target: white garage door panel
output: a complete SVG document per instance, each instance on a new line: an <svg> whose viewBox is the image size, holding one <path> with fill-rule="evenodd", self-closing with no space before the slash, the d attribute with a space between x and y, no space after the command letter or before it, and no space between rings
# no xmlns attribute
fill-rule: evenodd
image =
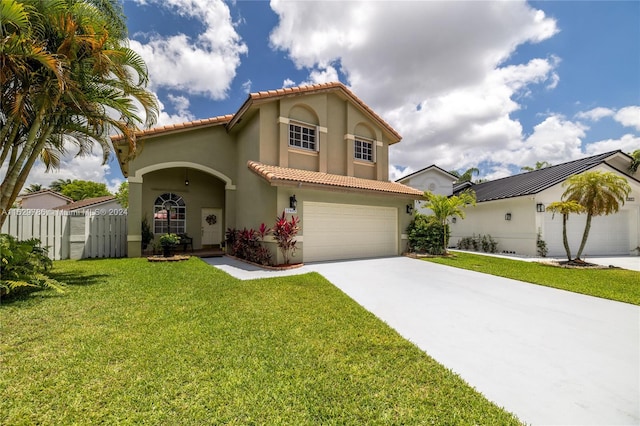
<svg viewBox="0 0 640 426"><path fill-rule="evenodd" d="M629 220L628 211L620 211L614 215L593 217L587 242L582 257L602 255L629 255ZM552 221L552 214L548 213L545 216L545 240L549 249L549 256L567 256L562 241L562 216L557 214ZM567 233L572 256L575 257L579 248L583 233L587 215L570 215L567 224Z"/></svg>
<svg viewBox="0 0 640 426"><path fill-rule="evenodd" d="M388 207L366 206L326 203L304 202L303 230L304 244L303 256L305 262L327 260L397 255L397 209Z"/></svg>

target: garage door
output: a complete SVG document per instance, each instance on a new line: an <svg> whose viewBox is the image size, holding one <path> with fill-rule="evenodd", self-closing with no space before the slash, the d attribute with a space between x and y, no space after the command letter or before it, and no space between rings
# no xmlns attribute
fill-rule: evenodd
<svg viewBox="0 0 640 426"><path fill-rule="evenodd" d="M588 239L582 257L602 255L629 255L629 228L628 211L621 211L613 215L593 217ZM562 216L557 214L552 221L552 214L548 213L545 216L545 240L549 249L548 255L558 257L566 255L562 240ZM576 255L580 245L586 220L586 215L570 215L567 224L567 233L572 256Z"/></svg>
<svg viewBox="0 0 640 426"><path fill-rule="evenodd" d="M398 255L397 243L397 209L388 207L309 202L303 202L303 262Z"/></svg>

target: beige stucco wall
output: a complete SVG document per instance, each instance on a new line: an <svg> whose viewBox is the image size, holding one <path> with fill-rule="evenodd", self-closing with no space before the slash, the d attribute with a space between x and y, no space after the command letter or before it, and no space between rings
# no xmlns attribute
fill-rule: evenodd
<svg viewBox="0 0 640 426"><path fill-rule="evenodd" d="M290 97L257 106L259 113L244 120L259 121L259 157L252 158L267 164L293 168L380 180L388 180L388 147L390 141L381 128L359 109L340 96L334 93L322 93L299 97ZM296 121L317 126L317 135L318 151L316 152L289 147L289 121ZM354 158L353 137L363 137L374 142L376 162L371 165L363 165L361 161ZM245 133L247 124L242 129L238 133Z"/></svg>
<svg viewBox="0 0 640 426"><path fill-rule="evenodd" d="M237 177L237 157L234 140L226 131L224 126L209 127L157 136L143 141L143 149L140 155L130 162L128 167L129 177L128 252L131 257L139 256L141 252L140 245L141 235L140 224L145 215L153 228L153 207L155 199L163 193L172 192L183 197L187 206L186 231L194 240L194 248L201 247L201 227L200 210L205 207L222 208L224 212L223 226L231 226L235 220L235 209L234 194ZM188 187L184 185L187 174L190 182Z"/></svg>

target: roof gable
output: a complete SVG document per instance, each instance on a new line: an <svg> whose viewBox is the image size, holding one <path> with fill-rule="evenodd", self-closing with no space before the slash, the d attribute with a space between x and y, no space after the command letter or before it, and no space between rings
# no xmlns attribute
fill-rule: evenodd
<svg viewBox="0 0 640 426"><path fill-rule="evenodd" d="M45 195L49 195L57 197L64 200L68 202L72 202L74 200L73 199L53 190L49 189L44 189L42 190L41 190L29 193L20 194L20 198L22 199L40 196Z"/></svg>
<svg viewBox="0 0 640 426"><path fill-rule="evenodd" d="M436 171L455 181L458 179L456 176L443 169L439 167L434 164L426 167L396 180L396 182L402 183L411 178L419 175L429 171Z"/></svg>
<svg viewBox="0 0 640 426"><path fill-rule="evenodd" d="M609 159L620 154L625 155L622 151L616 150L552 166L491 181L477 184L474 184L469 188L475 191L477 202L482 202L537 194L538 193L557 184L564 182L570 176L584 172L604 163ZM454 193L459 192L462 188L456 187Z"/></svg>
<svg viewBox="0 0 640 426"><path fill-rule="evenodd" d="M243 116L254 106L266 101L271 101L285 97L305 95L326 92L339 92L366 115L379 124L383 130L387 132L392 140L391 144L399 142L402 138L392 127L343 84L339 82L331 82L329 83L317 84L306 86L293 87L254 93L250 94L245 102L235 114L227 126L229 130L241 121Z"/></svg>

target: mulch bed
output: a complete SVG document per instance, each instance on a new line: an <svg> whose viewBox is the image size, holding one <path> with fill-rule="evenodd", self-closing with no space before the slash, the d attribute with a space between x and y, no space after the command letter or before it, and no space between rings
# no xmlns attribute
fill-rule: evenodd
<svg viewBox="0 0 640 426"><path fill-rule="evenodd" d="M538 262L547 265L570 269L623 269L613 265L609 265L609 266L590 263L579 259L575 259L570 261L546 261Z"/></svg>
<svg viewBox="0 0 640 426"><path fill-rule="evenodd" d="M153 256L147 257L148 261L153 262L172 262L183 261L187 260L192 256L184 255L175 255L168 257L166 257L158 255L159 256Z"/></svg>
<svg viewBox="0 0 640 426"><path fill-rule="evenodd" d="M270 266L271 265L264 265L255 263L241 258L226 254L227 257L240 261L244 263L259 267L268 270L273 270L278 271L283 270L296 269L305 265L303 263L289 264L282 264Z"/></svg>

